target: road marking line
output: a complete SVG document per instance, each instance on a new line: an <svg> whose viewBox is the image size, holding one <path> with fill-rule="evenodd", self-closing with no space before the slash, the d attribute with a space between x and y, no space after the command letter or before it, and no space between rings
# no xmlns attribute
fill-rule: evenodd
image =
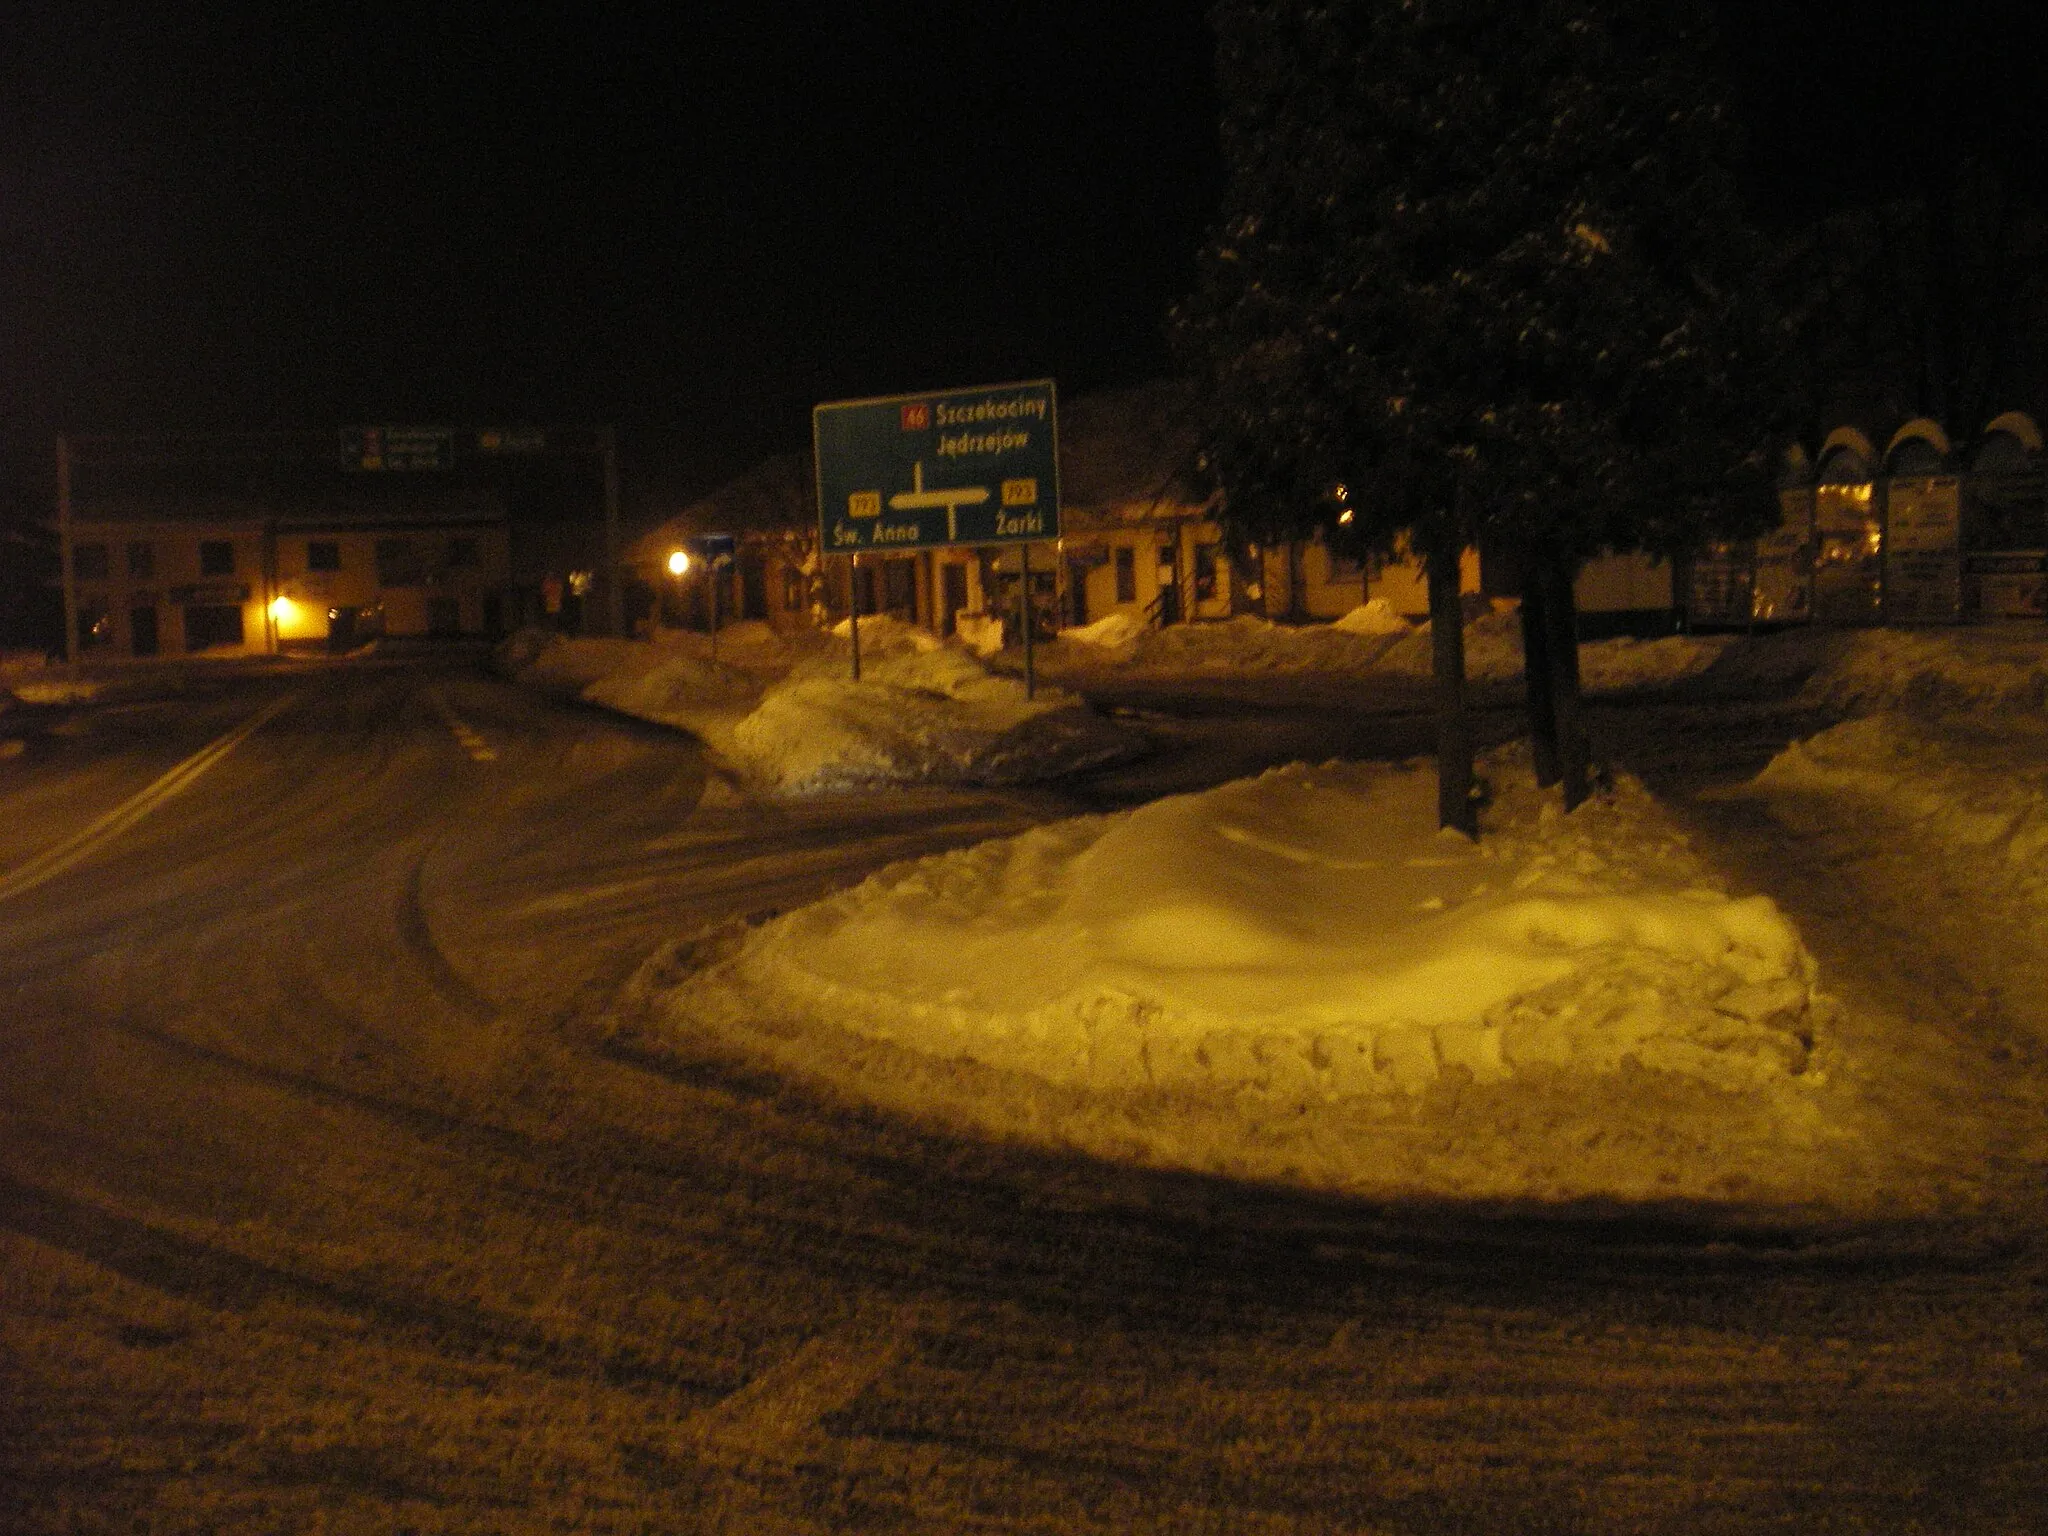
<svg viewBox="0 0 2048 1536"><path fill-rule="evenodd" d="M684 1432L704 1444L732 1452L759 1454L795 1444L808 1436L820 1419L852 1402L878 1377L901 1358L908 1341L900 1332L859 1328L814 1336L788 1357L718 1403L690 1417Z"/></svg>
<svg viewBox="0 0 2048 1536"><path fill-rule="evenodd" d="M186 788L223 759L252 734L296 702L297 693L283 695L249 719L163 774L154 782L77 833L29 860L0 879L0 901L19 895L76 866Z"/></svg>
<svg viewBox="0 0 2048 1536"><path fill-rule="evenodd" d="M454 712L438 689L429 690L428 697L433 707L441 715L458 742L472 759L479 762L496 761L498 754L488 744L485 738Z"/></svg>

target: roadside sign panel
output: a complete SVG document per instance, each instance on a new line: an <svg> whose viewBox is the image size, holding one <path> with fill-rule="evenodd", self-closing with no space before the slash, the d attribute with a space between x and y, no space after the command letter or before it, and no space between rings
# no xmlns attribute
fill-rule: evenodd
<svg viewBox="0 0 2048 1536"><path fill-rule="evenodd" d="M485 455L530 455L544 453L548 449L547 433L542 429L526 427L508 428L501 427L480 429L475 433L475 446L477 453Z"/></svg>
<svg viewBox="0 0 2048 1536"><path fill-rule="evenodd" d="M1886 616L1896 622L1952 622L1962 615L1962 564L1960 544L1960 481L1954 476L1893 479L1887 487L1885 601Z"/></svg>
<svg viewBox="0 0 2048 1536"><path fill-rule="evenodd" d="M449 469L453 463L455 431L450 427L381 426L344 427L339 435L343 468L353 471L385 472L441 471Z"/></svg>
<svg viewBox="0 0 2048 1536"><path fill-rule="evenodd" d="M820 404L812 412L821 546L828 555L1049 540L1059 537L1056 400L1053 380L1043 380L949 391Z"/></svg>

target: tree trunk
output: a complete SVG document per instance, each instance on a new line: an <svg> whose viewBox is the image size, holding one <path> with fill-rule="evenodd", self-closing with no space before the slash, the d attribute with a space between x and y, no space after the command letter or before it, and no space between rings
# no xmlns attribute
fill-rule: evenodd
<svg viewBox="0 0 2048 1536"><path fill-rule="evenodd" d="M1479 833L1473 795L1473 741L1469 716L1466 712L1462 615L1459 599L1459 550L1452 540L1427 552L1427 577L1431 618L1438 743L1440 828L1453 828L1476 840Z"/></svg>
<svg viewBox="0 0 2048 1536"><path fill-rule="evenodd" d="M1530 731L1533 762L1538 785L1546 788L1559 782L1561 775L1550 646L1545 621L1544 585L1539 558L1532 549L1522 552L1520 624L1524 649L1526 713Z"/></svg>
<svg viewBox="0 0 2048 1536"><path fill-rule="evenodd" d="M1565 806L1569 813L1589 796L1589 753L1581 705L1573 563L1554 551L1542 551L1537 560L1543 587L1544 624L1550 668L1552 710Z"/></svg>

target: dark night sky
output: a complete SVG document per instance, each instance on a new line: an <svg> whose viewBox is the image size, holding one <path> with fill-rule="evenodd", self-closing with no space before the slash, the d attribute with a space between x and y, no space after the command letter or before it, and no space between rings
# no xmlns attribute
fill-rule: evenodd
<svg viewBox="0 0 2048 1536"><path fill-rule="evenodd" d="M77 0L12 0L0 15L0 439L41 476L54 428L325 426L348 420L619 420L645 483L682 492L805 438L808 405L821 398L1051 374L1070 392L1152 376L1163 367L1160 317L1185 277L1218 188L1208 50L1198 0L1093 0L725 7L608 5L373 8L99 6ZM2038 78L2044 39L2039 0L1900 0L1891 8L1722 0L1730 50L1754 144L1749 178L1760 212L1775 218L1883 189L1924 161L1990 135L2024 133L2048 157Z"/></svg>

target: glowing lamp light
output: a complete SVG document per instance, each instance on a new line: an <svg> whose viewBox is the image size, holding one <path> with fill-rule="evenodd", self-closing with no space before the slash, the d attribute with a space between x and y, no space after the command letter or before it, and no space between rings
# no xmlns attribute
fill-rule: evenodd
<svg viewBox="0 0 2048 1536"><path fill-rule="evenodd" d="M1338 521L1340 525L1350 525L1354 520L1354 513L1353 509L1347 508L1338 516Z"/></svg>
<svg viewBox="0 0 2048 1536"><path fill-rule="evenodd" d="M296 613L296 604L288 597L280 595L272 599L269 605L269 614L273 621L280 623L288 622Z"/></svg>
<svg viewBox="0 0 2048 1536"><path fill-rule="evenodd" d="M671 575L679 577L687 573L691 565L690 557L686 551L678 549L672 552L668 557L666 564Z"/></svg>

